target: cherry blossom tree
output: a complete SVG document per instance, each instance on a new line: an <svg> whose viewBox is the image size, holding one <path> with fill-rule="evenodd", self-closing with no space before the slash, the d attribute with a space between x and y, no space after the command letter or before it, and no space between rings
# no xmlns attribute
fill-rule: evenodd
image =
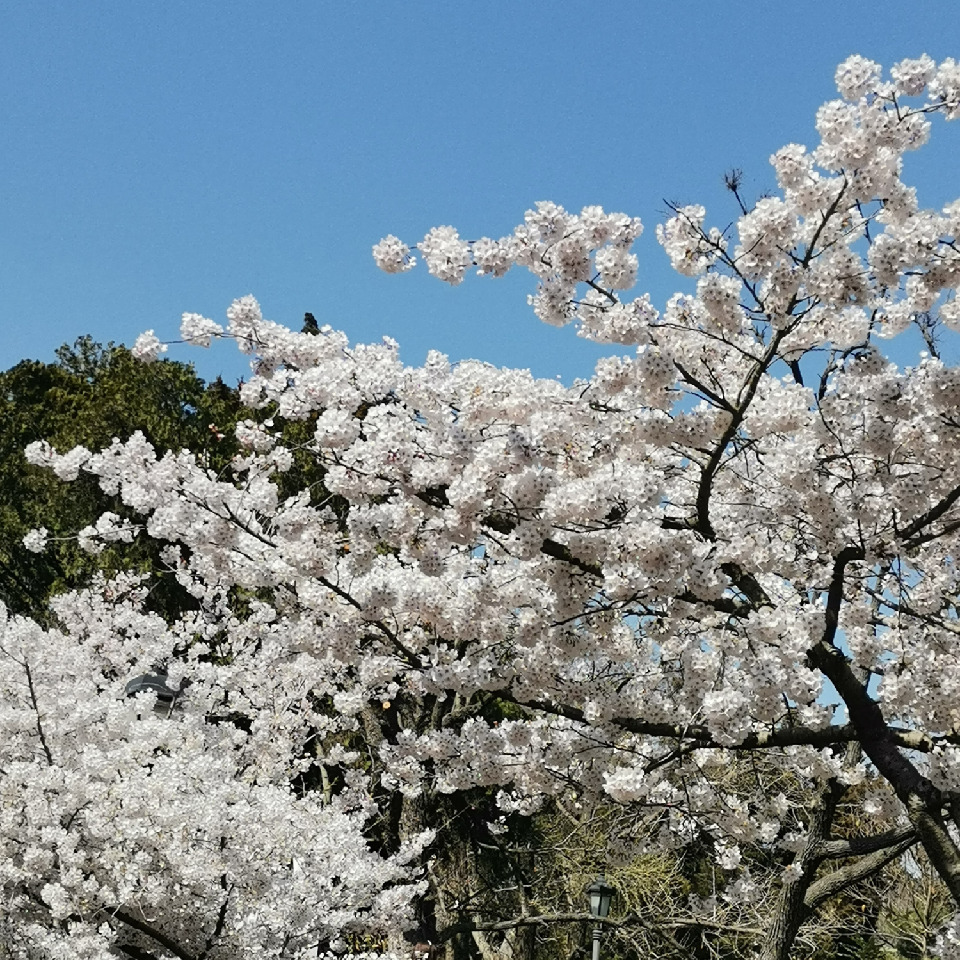
<svg viewBox="0 0 960 960"><path fill-rule="evenodd" d="M639 220L589 206L578 214L541 202L507 238L464 241L452 227L434 228L417 247L430 272L449 283L526 266L537 278L531 305L539 319L627 349L572 386L433 353L419 369L402 365L395 342L356 346L331 328L297 334L265 319L252 296L231 305L227 328L187 313L181 336L201 345L227 335L253 358L254 375L241 392L253 413L236 428L244 453L218 474L187 451L159 453L138 433L99 452L32 444L27 457L69 481L85 471L143 520L125 524L107 516L85 535L90 543L143 535L166 543L165 563L197 605L166 622L141 610L146 582L104 581L55 601L56 628L13 617L3 627L2 765L5 922L29 943L17 956L108 956L111 948L133 957L307 957L365 934L456 943L464 935L487 957L511 929L585 918L546 910L526 880L498 919L449 894L460 815L480 811L489 842L546 805L616 803L651 813L629 856L703 842L723 883L712 903L689 907L700 938L725 931L770 960L786 957L806 919L916 846L960 906L960 686L957 549L960 530L960 372L940 359L940 341L960 326L960 201L929 211L900 177L903 154L926 143L933 120L960 118L960 64L921 57L891 69L854 56L837 69L838 98L817 112L818 146L789 145L771 157L780 192L750 204L730 177L739 217L730 229L710 228L702 206L677 206L656 236L689 287L658 310L647 296L627 298L638 274ZM911 327L923 333L928 349L904 370L884 357L884 342ZM414 267L414 250L391 236L373 248L377 264L393 273ZM666 954L692 951L681 920L649 932ZM163 691L125 698L126 684L137 675L163 676ZM291 493L282 478L305 458L314 468ZM164 347L151 330L134 349L146 361ZM842 824L837 812L854 801L863 816ZM289 423L305 424L295 445L283 439ZM960 942L954 927L941 940L947 954ZM645 923L629 914L610 926Z"/></svg>

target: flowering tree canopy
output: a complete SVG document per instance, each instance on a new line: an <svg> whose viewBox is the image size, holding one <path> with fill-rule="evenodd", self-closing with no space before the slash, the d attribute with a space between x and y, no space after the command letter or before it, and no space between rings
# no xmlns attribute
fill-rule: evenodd
<svg viewBox="0 0 960 960"><path fill-rule="evenodd" d="M418 247L431 274L457 284L470 268L497 276L522 265L538 278L532 308L548 324L577 323L581 336L631 348L572 386L433 353L419 369L402 365L394 341L353 347L334 329L299 334L265 320L252 296L231 305L227 328L187 313L182 338L203 345L227 335L255 360L241 396L252 412L236 429L244 453L218 474L190 451L158 453L139 433L97 452L32 444L27 457L67 480L89 473L140 519L107 516L84 536L92 546L142 535L165 543L165 566L195 601L167 621L141 609L149 580L103 581L54 601L56 627L12 617L3 624L0 712L4 921L26 944L16 956L108 957L312 957L351 934L391 934L405 927L442 941L458 930L506 929L539 916L529 901L497 928L445 896L438 809L457 795L489 798L488 828L556 801L608 799L655 813L640 851L708 837L733 911L746 909L768 850L771 924L754 939L767 956L785 957L801 924L828 899L918 845L960 905L960 672L957 564L960 516L960 372L940 360L939 339L960 326L960 201L929 211L900 179L902 155L926 142L934 115L960 118L960 63L903 60L885 81L877 64L853 56L836 73L840 97L818 111L818 147L786 146L772 157L780 193L749 205L730 181L741 215L729 230L710 228L702 206L678 206L656 234L676 270L696 285L657 310L646 295L632 299L640 221L589 206L576 215L542 202L508 238L465 242L451 226L433 229ZM906 370L884 358L883 342L913 326L925 336L928 351ZM382 269L402 273L416 262L409 246L390 236L373 248ZM854 831L835 832L838 799L854 787L864 815ZM164 688L124 697L130 679L162 670ZM147 361L164 346L151 331L134 348ZM740 757L758 757L755 776L732 776Z"/></svg>

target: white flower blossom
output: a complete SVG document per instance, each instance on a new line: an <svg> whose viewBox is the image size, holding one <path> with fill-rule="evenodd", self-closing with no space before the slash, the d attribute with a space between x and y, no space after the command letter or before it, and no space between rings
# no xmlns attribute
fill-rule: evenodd
<svg viewBox="0 0 960 960"><path fill-rule="evenodd" d="M453 226L434 227L418 245L430 273L439 279L457 286L463 279L466 268L472 263L469 245L461 239Z"/></svg>
<svg viewBox="0 0 960 960"><path fill-rule="evenodd" d="M185 342L204 347L209 347L211 342L212 338L222 336L223 328L213 321L198 314L190 313L183 313L180 330L181 337Z"/></svg>
<svg viewBox="0 0 960 960"><path fill-rule="evenodd" d="M373 256L377 267L387 273L400 273L412 269L416 263L416 258L411 255L409 246L405 244L393 235L389 235L373 246Z"/></svg>
<svg viewBox="0 0 960 960"><path fill-rule="evenodd" d="M42 527L32 529L25 534L22 541L27 550L36 553L40 553L45 550L48 540L49 533L46 527Z"/></svg>
<svg viewBox="0 0 960 960"><path fill-rule="evenodd" d="M138 336L130 351L136 359L146 363L155 362L167 349L167 345L159 340L152 329L146 331Z"/></svg>
<svg viewBox="0 0 960 960"><path fill-rule="evenodd" d="M877 63L860 56L856 55L848 58L837 69L835 77L838 90L846 100L856 100L873 90L880 78L881 66Z"/></svg>

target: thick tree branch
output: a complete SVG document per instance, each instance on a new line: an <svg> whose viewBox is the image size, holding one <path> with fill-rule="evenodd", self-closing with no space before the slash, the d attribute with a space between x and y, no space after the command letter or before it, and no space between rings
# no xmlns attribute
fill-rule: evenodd
<svg viewBox="0 0 960 960"><path fill-rule="evenodd" d="M603 578L603 569L601 565L580 559L573 554L567 546L547 537L542 543L541 550L544 554L553 558L572 565L584 572L599 578Z"/></svg>
<svg viewBox="0 0 960 960"><path fill-rule="evenodd" d="M735 409L726 398L709 388L700 380L694 376L678 361L674 361L674 364L681 376L683 380L710 400L715 406L732 414L735 413Z"/></svg>
<svg viewBox="0 0 960 960"><path fill-rule="evenodd" d="M806 844L796 857L792 865L794 875L783 883L771 926L766 935L760 955L761 960L786 960L806 915L804 900L819 861L816 850L829 836L836 808L845 788L832 779L821 790L811 813Z"/></svg>
<svg viewBox="0 0 960 960"><path fill-rule="evenodd" d="M934 506L917 518L905 528L899 532L900 537L908 548L912 545L910 541L925 527L942 517L960 498L960 486L957 486Z"/></svg>
<svg viewBox="0 0 960 960"><path fill-rule="evenodd" d="M180 944L146 921L138 918L124 908L117 906L105 906L100 908L99 913L106 915L145 935L174 955L179 960L200 960L197 957L183 949ZM49 913L50 906L25 884L20 884L17 889L33 903ZM123 946L130 956L140 960L140 956L151 957L153 955L137 947ZM91 917L70 916L69 920L78 921L82 919L91 920ZM139 955L128 951L140 951Z"/></svg>
<svg viewBox="0 0 960 960"><path fill-rule="evenodd" d="M173 954L179 960L199 960L194 955L186 951L174 940L144 920L142 920L120 907L103 908L105 913L147 936Z"/></svg>
<svg viewBox="0 0 960 960"><path fill-rule="evenodd" d="M635 734L697 744L698 748L719 748L736 751L757 751L792 746L811 746L818 749L858 742L862 739L860 733L853 724L835 725L819 728L792 726L752 733L736 744L718 743L709 728L701 724L686 725L647 721L629 717L613 717L603 722ZM885 728L891 743L899 747L920 752L930 752L935 746L946 743L960 743L959 735L932 736L920 731ZM588 724L583 710L570 705L542 700L522 700L503 690L495 692L496 696L522 707Z"/></svg>
<svg viewBox="0 0 960 960"><path fill-rule="evenodd" d="M837 555L828 592L823 636L808 653L809 663L830 680L846 705L851 724L856 729L864 751L901 800L931 862L957 902L960 903L960 851L948 831L941 812L944 805L944 797L901 751L894 735L886 722L879 704L869 693L866 684L857 676L847 658L834 644L843 596L844 579L847 565L864 557L861 547L847 547Z"/></svg>
<svg viewBox="0 0 960 960"><path fill-rule="evenodd" d="M222 874L220 882L221 888L225 890L225 896L219 908L215 926L198 960L204 960L208 955L223 932L233 886L228 883L226 874ZM221 851L226 846L225 838L221 838Z"/></svg>
<svg viewBox="0 0 960 960"><path fill-rule="evenodd" d="M913 843L917 842L916 831L911 827L903 827L875 835L845 839L829 840L822 843L816 852L823 859L836 859L855 856L862 856L879 851L888 850L901 844L906 841Z"/></svg>
<svg viewBox="0 0 960 960"><path fill-rule="evenodd" d="M871 853L823 876L808 887L803 903L806 911L811 914L824 902L864 879L875 874L919 841L919 835L912 829L904 832L904 837L892 845L878 849Z"/></svg>

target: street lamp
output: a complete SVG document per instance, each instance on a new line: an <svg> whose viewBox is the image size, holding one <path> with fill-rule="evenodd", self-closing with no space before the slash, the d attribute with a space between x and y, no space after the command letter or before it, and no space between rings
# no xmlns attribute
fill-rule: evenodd
<svg viewBox="0 0 960 960"><path fill-rule="evenodd" d="M609 913L612 898L615 891L601 876L587 887L586 892L589 898L590 912L592 916L599 919L606 918ZM593 934L592 960L599 960L601 926L597 925L594 929Z"/></svg>
<svg viewBox="0 0 960 960"><path fill-rule="evenodd" d="M174 690L167 685L168 675L162 668L156 673L144 674L131 679L125 686L126 696L131 697L141 693L153 693L157 696L153 711L160 715L169 716L182 689Z"/></svg>

